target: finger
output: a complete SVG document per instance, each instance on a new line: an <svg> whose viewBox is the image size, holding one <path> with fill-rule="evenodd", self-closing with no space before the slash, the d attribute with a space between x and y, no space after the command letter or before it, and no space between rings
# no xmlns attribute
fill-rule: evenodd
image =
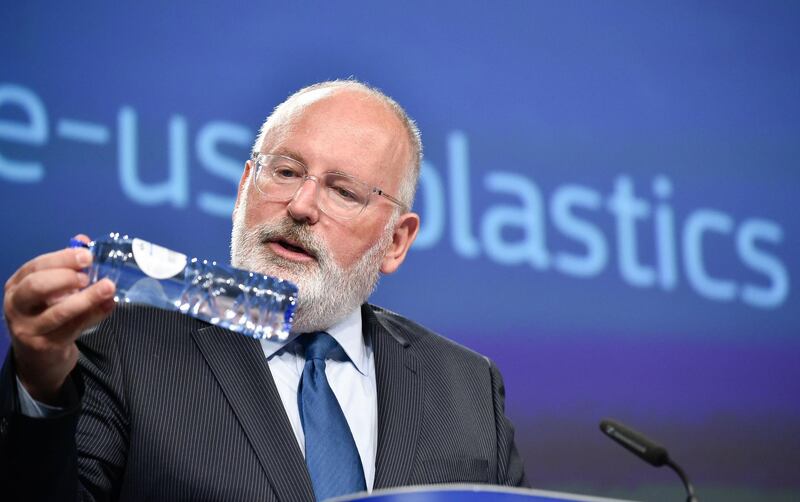
<svg viewBox="0 0 800 502"><path fill-rule="evenodd" d="M112 297L91 310L75 318L60 328L56 331L49 334L50 341L61 344L73 342L83 331L98 324L103 320L110 315L116 305Z"/></svg>
<svg viewBox="0 0 800 502"><path fill-rule="evenodd" d="M15 286L30 274L43 270L54 268L67 268L75 270L80 270L88 267L92 262L92 255L89 250L82 248L70 248L44 254L36 257L26 263L16 271L6 283L6 291L10 288Z"/></svg>
<svg viewBox="0 0 800 502"><path fill-rule="evenodd" d="M47 333L59 330L80 317L101 306L113 297L115 290L114 283L106 278L79 292L48 308L36 318L36 333Z"/></svg>
<svg viewBox="0 0 800 502"><path fill-rule="evenodd" d="M34 272L24 278L10 293L10 304L16 311L26 314L37 312L54 302L56 298L87 286L89 282L89 276L82 272L64 268L58 268Z"/></svg>

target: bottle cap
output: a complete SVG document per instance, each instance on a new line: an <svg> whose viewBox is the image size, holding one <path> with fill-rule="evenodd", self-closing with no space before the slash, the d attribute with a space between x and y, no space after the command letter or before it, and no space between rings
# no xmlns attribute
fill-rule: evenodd
<svg viewBox="0 0 800 502"><path fill-rule="evenodd" d="M69 248L78 248L82 247L85 248L89 248L89 245L80 240L75 238L71 238L69 242Z"/></svg>

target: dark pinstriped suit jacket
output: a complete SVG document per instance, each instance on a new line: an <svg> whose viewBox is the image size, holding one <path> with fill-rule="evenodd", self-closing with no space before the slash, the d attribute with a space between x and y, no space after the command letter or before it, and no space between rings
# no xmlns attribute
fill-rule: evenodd
<svg viewBox="0 0 800 502"><path fill-rule="evenodd" d="M19 415L10 357L6 362L0 384L0 499L21 487L22 500L41 498L67 499L293 501L314 499L307 470L259 343L186 316L140 306L120 307L110 318L78 340L83 357L72 376L82 404L55 418L33 419ZM513 429L504 414L504 389L499 373L490 361L400 316L370 305L362 306L363 329L374 349L378 404L378 441L374 489L405 485L456 482L526 485L525 474L513 440Z"/></svg>

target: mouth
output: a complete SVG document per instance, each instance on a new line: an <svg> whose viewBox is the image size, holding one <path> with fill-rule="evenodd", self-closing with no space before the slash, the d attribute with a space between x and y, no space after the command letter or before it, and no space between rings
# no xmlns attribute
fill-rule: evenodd
<svg viewBox="0 0 800 502"><path fill-rule="evenodd" d="M285 239L276 239L267 241L267 246L276 254L287 259L294 261L312 261L316 259L314 253L308 250L298 243L294 241Z"/></svg>

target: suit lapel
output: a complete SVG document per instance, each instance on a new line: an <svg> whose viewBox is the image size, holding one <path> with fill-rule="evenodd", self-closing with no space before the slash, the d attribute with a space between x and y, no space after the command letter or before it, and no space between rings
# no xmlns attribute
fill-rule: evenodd
<svg viewBox="0 0 800 502"><path fill-rule="evenodd" d="M406 485L410 478L410 472L415 460L415 455L423 404L422 376L419 363L409 349L409 343L404 336L393 327L389 328L381 324L369 306L365 305L362 309L363 331L372 344L375 360L378 407L378 440L374 489Z"/></svg>
<svg viewBox="0 0 800 502"><path fill-rule="evenodd" d="M288 501L314 499L311 483L302 454L299 448L259 342L215 326L209 326L193 333L194 339L218 381L224 394L239 422L279 500Z"/></svg>

